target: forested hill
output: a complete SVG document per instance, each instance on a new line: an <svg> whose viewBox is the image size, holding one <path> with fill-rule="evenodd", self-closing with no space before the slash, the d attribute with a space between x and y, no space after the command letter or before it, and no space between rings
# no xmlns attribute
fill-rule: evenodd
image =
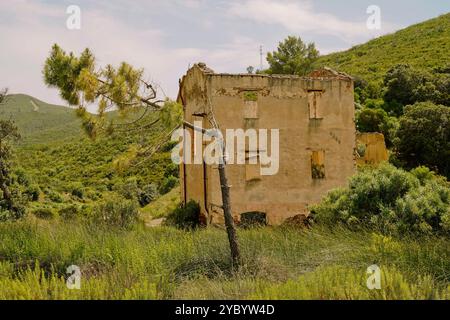
<svg viewBox="0 0 450 320"><path fill-rule="evenodd" d="M21 94L14 94L7 97L6 102L0 106L0 119L12 119L17 125L22 136L22 141L28 144L45 143L59 141L69 139L82 134L81 123L77 117L73 109L66 107L46 103L29 95Z"/></svg>
<svg viewBox="0 0 450 320"><path fill-rule="evenodd" d="M339 71L343 71L352 75L360 77L368 81L380 81L388 69L393 66L400 63L406 63L416 68L432 70L433 68L447 66L450 62L450 12L436 18L417 24L408 27L391 34L374 39L366 43L355 46L346 51L328 54L319 58L318 65L325 65L333 68Z"/></svg>
<svg viewBox="0 0 450 320"><path fill-rule="evenodd" d="M14 147L15 160L14 171L22 180L27 181L27 187L38 190L39 194L34 201L29 202L29 211L46 209L56 212L74 204L90 206L103 199L107 199L117 194L127 199L136 199L148 195L143 191L153 186L163 195L177 184L178 167L171 162L169 148L159 152L141 166L131 167L123 172L116 171L114 161L123 156L138 143L152 145L164 128L160 124L141 133L119 132L107 137L99 137L94 141L89 139L82 128L81 121L73 109L62 106L52 105L25 94L8 95L5 103L0 106L0 119L11 119L16 123L22 138ZM107 116L116 117L118 113L112 112Z"/></svg>

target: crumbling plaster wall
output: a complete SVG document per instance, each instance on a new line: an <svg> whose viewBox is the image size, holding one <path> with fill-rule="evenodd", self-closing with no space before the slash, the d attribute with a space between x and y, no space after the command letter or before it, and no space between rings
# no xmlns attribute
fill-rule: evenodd
<svg viewBox="0 0 450 320"><path fill-rule="evenodd" d="M227 164L227 173L231 188L232 210L237 221L243 212L258 211L266 213L269 224L279 224L287 218L299 214L307 214L307 206L320 200L325 193L335 187L345 185L348 177L352 175L355 169L354 153L355 139L353 89L352 81L348 79L308 79L296 77L280 76L236 75L205 73L193 70L185 79L183 91L187 98L185 102L185 120L194 121L192 114L203 108L205 112L211 106L221 128L245 129L252 128L279 129L280 139L280 157L278 174L271 176L264 176L252 181L246 181L246 165ZM198 201L211 223L222 223L221 195L218 171L214 166L188 165L186 171L187 198ZM325 179L313 179L311 173L311 153L315 150L323 150L325 155ZM256 93L257 118L251 121L244 119L245 92ZM312 90L321 91L320 119L310 119L308 93ZM204 202L203 174L206 174L207 203ZM207 121L203 124L208 127Z"/></svg>

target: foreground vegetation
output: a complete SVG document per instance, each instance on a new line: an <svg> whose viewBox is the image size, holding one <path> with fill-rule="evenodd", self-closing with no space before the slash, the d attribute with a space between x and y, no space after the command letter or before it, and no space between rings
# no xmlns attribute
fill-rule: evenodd
<svg viewBox="0 0 450 320"><path fill-rule="evenodd" d="M350 178L348 187L332 190L322 199L321 203L312 207L314 220L319 223L329 225L340 223L350 228L369 227L387 233L392 233L400 235L411 234L435 234L450 235L450 189L448 181L443 177L437 175L425 167L418 167L408 172L388 164L381 164L377 168L369 167L363 167L355 175Z"/></svg>
<svg viewBox="0 0 450 320"><path fill-rule="evenodd" d="M354 232L344 228L329 229L317 226L310 229L270 228L239 230L244 266L238 271L232 271L229 260L226 235L223 230L212 228L184 231L169 227L146 228L139 224L130 229L104 228L87 223L48 222L29 218L20 222L0 224L0 299L178 299L185 298L216 299L271 298L294 299L429 299L450 298L450 239L435 236L398 238L367 231ZM366 268L374 263L380 266L382 273L381 290L369 290L366 286ZM80 290L66 288L66 268L71 265L80 266L82 274Z"/></svg>

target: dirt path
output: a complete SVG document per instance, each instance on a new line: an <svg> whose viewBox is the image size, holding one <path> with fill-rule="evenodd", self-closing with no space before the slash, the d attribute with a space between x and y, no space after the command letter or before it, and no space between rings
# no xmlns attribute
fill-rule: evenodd
<svg viewBox="0 0 450 320"><path fill-rule="evenodd" d="M145 225L148 227L154 227L161 226L166 219L164 218L157 218L159 219L154 219L147 222L146 223Z"/></svg>
<svg viewBox="0 0 450 320"><path fill-rule="evenodd" d="M30 100L30 102L33 107L33 109L35 112L39 111L39 106L32 100Z"/></svg>

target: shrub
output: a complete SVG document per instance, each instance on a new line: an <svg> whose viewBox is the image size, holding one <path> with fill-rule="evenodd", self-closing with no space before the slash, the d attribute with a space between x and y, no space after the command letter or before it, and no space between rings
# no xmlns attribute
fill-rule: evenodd
<svg viewBox="0 0 450 320"><path fill-rule="evenodd" d="M424 75L420 72L412 68L406 64L398 64L388 70L384 78L384 84L386 88L384 96L385 101L389 102L393 101L397 102L401 105L411 104L415 102L413 92L418 85L423 82ZM395 110L396 114L400 115L403 111L400 109Z"/></svg>
<svg viewBox="0 0 450 320"><path fill-rule="evenodd" d="M15 220L17 220L21 218L25 215L25 208L24 206L20 206L20 207L13 211L14 210L8 210L1 207L0 208L0 222Z"/></svg>
<svg viewBox="0 0 450 320"><path fill-rule="evenodd" d="M384 84L386 88L384 98L388 106L398 115L402 114L401 106L413 104L417 102L430 101L437 104L448 104L450 100L449 96L450 83L448 70L444 69L440 70L435 70L431 73L416 69L404 64L400 64L391 68L386 74L384 80Z"/></svg>
<svg viewBox="0 0 450 320"><path fill-rule="evenodd" d="M388 232L403 233L410 232L414 233L449 232L450 190L445 179L435 175L423 168L418 168L410 173L388 164L384 164L377 168L364 168L350 179L349 187L345 189L337 189L330 191L320 204L312 207L312 216L317 222L331 225L337 223L342 223L348 226L357 227L361 226L375 228Z"/></svg>
<svg viewBox="0 0 450 320"><path fill-rule="evenodd" d="M64 200L61 194L53 190L49 189L48 191L47 189L47 195L50 200L57 203L62 203Z"/></svg>
<svg viewBox="0 0 450 320"><path fill-rule="evenodd" d="M258 290L249 295L249 299L322 299L381 300L385 299L394 300L404 300L447 299L450 295L450 290L445 287L444 288L437 286L434 280L428 275L416 277L418 279L411 279L407 273L401 272L395 267L386 267L381 270L380 275L382 286L382 290L367 290L367 276L365 270L335 265L330 266L321 266L311 272L307 272L296 279L290 279L283 283L273 283L263 286Z"/></svg>
<svg viewBox="0 0 450 320"><path fill-rule="evenodd" d="M97 205L93 210L93 218L95 222L110 226L127 228L137 221L138 215L138 211L137 206L134 201L122 199L123 198L112 198Z"/></svg>
<svg viewBox="0 0 450 320"><path fill-rule="evenodd" d="M398 199L395 204L392 214L398 217L397 227L401 233L409 231L424 233L431 233L435 230L441 229L450 233L450 226L448 224L450 213L450 188L446 187L435 180L431 180L424 185L416 189L412 190L402 198Z"/></svg>
<svg viewBox="0 0 450 320"><path fill-rule="evenodd" d="M184 206L180 206L167 216L166 224L172 225L181 229L194 229L200 225L200 208L198 203L192 200L191 200Z"/></svg>
<svg viewBox="0 0 450 320"><path fill-rule="evenodd" d="M355 101L359 103L367 104L371 101L379 101L382 95L382 88L380 83L376 82L368 82L363 79L359 78L355 78L354 83Z"/></svg>
<svg viewBox="0 0 450 320"><path fill-rule="evenodd" d="M81 199L83 199L84 195L84 187L82 183L80 182L76 182L72 184L71 184L69 188L70 188L70 192L72 195Z"/></svg>
<svg viewBox="0 0 450 320"><path fill-rule="evenodd" d="M419 179L420 183L423 184L430 180L434 179L439 178L435 173L428 168L424 166L420 166L415 168L410 171L415 177Z"/></svg>
<svg viewBox="0 0 450 320"><path fill-rule="evenodd" d="M155 200L158 196L159 195L157 187L155 184L152 183L145 186L140 190L138 198L139 204L143 207Z"/></svg>
<svg viewBox="0 0 450 320"><path fill-rule="evenodd" d="M26 188L25 193L28 197L30 201L37 201L39 200L40 190L39 186L35 184L33 184Z"/></svg>
<svg viewBox="0 0 450 320"><path fill-rule="evenodd" d="M56 215L54 210L50 208L46 207L42 207L42 208L33 209L32 214L41 219L49 220L54 218Z"/></svg>
<svg viewBox="0 0 450 320"><path fill-rule="evenodd" d="M174 187L178 184L178 180L177 178L173 176L169 176L163 180L159 188L159 191L162 195L167 193Z"/></svg>
<svg viewBox="0 0 450 320"><path fill-rule="evenodd" d="M179 174L180 170L179 165L176 164L172 162L171 162L165 167L164 177L175 176L173 177L179 178Z"/></svg>
<svg viewBox="0 0 450 320"><path fill-rule="evenodd" d="M102 197L102 193L96 190L90 188L86 188L85 193L85 197L91 200L93 200L95 201L101 198Z"/></svg>
<svg viewBox="0 0 450 320"><path fill-rule="evenodd" d="M5 199L1 190L0 191L0 221L17 220L25 216L26 212L26 206L29 198L22 194L20 190L17 186L18 185L10 186L10 199Z"/></svg>
<svg viewBox="0 0 450 320"><path fill-rule="evenodd" d="M136 200L138 196L139 192L139 190L137 182L135 178L132 178L122 183L120 183L114 187L114 190L126 199L131 200Z"/></svg>
<svg viewBox="0 0 450 320"><path fill-rule="evenodd" d="M383 134L386 142L389 147L392 143L393 138L397 127L397 121L395 117L390 117L383 109L379 108L374 108L364 107L356 113L356 126L359 132L379 132Z"/></svg>
<svg viewBox="0 0 450 320"><path fill-rule="evenodd" d="M20 168L19 168L14 172L17 178L17 182L22 185L27 186L29 186L30 182L30 178L24 169Z"/></svg>
<svg viewBox="0 0 450 320"><path fill-rule="evenodd" d="M397 139L395 145L395 149L398 158L406 164L406 168L413 168L420 165L424 165L431 168L441 174L450 178L450 161L448 161L450 154L450 108L442 105L437 105L427 102L425 103L419 103L405 107L405 113L399 120L399 127L397 131Z"/></svg>
<svg viewBox="0 0 450 320"><path fill-rule="evenodd" d="M77 218L80 212L78 206L74 205L70 205L68 206L63 208L58 211L60 217L65 220L71 220Z"/></svg>

